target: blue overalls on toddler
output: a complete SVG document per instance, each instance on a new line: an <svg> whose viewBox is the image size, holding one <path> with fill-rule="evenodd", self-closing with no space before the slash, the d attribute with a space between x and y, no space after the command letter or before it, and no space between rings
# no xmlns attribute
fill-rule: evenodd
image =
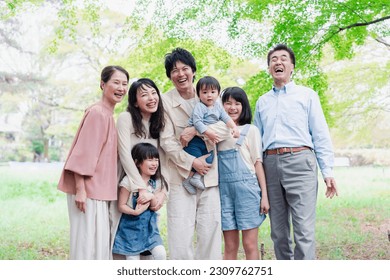
<svg viewBox="0 0 390 280"><path fill-rule="evenodd" d="M236 143L236 148L223 151L218 151L218 157L219 185L221 204L222 230L245 230L259 227L266 218L266 214L260 214L260 209L261 191L256 174L249 169L242 158L239 150L251 126L247 123L242 130L239 138Z"/></svg>

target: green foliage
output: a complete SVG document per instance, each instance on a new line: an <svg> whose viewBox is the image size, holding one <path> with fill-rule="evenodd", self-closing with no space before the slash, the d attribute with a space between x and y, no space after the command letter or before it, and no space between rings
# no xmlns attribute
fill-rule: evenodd
<svg viewBox="0 0 390 280"><path fill-rule="evenodd" d="M129 72L131 78L136 79L146 77L154 80L162 94L172 88L172 84L166 74L164 64L164 58L166 54L171 52L174 48L179 47L190 50L196 60L197 66L196 79L206 75L213 75L220 81L221 85L230 85L234 83L228 71L231 67L233 62L238 62L223 49L216 47L214 43L209 41L200 41L173 39L165 39L161 37L153 41L153 45L147 48L140 48L130 53L130 54L122 64ZM124 111L128 104L123 102L116 108L116 112ZM140 64L144 67L139 67Z"/></svg>
<svg viewBox="0 0 390 280"><path fill-rule="evenodd" d="M26 4L38 5L45 1L43 0L6 0L1 2L0 5L0 19L2 20L6 20L16 16L20 12L25 10L27 5Z"/></svg>
<svg viewBox="0 0 390 280"><path fill-rule="evenodd" d="M42 141L32 140L32 150L33 152L39 154L37 155L41 155L43 153L44 149L44 145Z"/></svg>
<svg viewBox="0 0 390 280"><path fill-rule="evenodd" d="M390 62L383 64L383 58L388 52L386 49L371 51L370 45L376 44L372 41L370 44L357 50L356 55L350 60L348 64L343 65L329 58L325 63L329 66L325 66L328 79L328 92L327 96L330 102L332 118L334 121L333 137L335 142L338 146L347 147L353 146L363 147L370 145L374 147L389 147L390 131L388 126L389 120L389 116L385 113L389 110L388 94L389 78ZM369 54L365 49L369 49Z"/></svg>
<svg viewBox="0 0 390 280"><path fill-rule="evenodd" d="M172 87L165 74L163 63L165 54L178 46L189 49L194 55L198 64L197 78L206 74L216 76L224 87L236 85L239 78L247 82L243 86L249 94L252 108L258 97L271 87L272 81L261 66L253 67L250 61L254 59L263 66L267 51L277 43L285 42L294 50L297 60L294 79L298 82L313 88L319 94L326 117L331 126L341 125L337 120L343 110L360 105L371 97L336 101L329 85L328 73L321 68L321 61L326 60L331 56L337 60L354 59L357 47L367 44L367 38L371 37L379 41L390 36L389 25L390 6L387 0L349 0L309 1L291 0L287 1L265 0L228 1L188 0L167 1L159 0L137 0L131 11L127 15L108 9L107 2L102 0L64 1L9 0L0 3L0 18L5 20L14 19L28 11L35 12L33 7L49 7L57 20L46 24L52 26L46 45L39 55L46 60L41 65L47 65L50 58L65 61L77 60L93 69L92 74L88 72L85 76L96 77L103 66L109 63L123 64L130 72L132 78L146 77L153 78L163 93ZM70 81L74 85L70 91L68 86L56 93L50 101L52 108L60 108L62 114L64 107L82 111L95 96L95 90L89 90L77 96L74 92L81 92L76 81ZM64 128L70 124L62 124L55 128L46 127L50 115L45 115L45 119L32 118L28 126L30 135L53 133L61 131L61 137L70 138L69 133ZM372 101L364 109L378 115L378 109ZM10 21L3 21L0 26L9 25L13 27L5 30L20 30ZM48 87L57 88L45 75L41 75ZM34 81L23 83L31 91L37 85ZM245 63L250 64L251 74L244 70ZM115 111L123 110L126 105L124 101ZM45 127L40 128L33 123L45 123ZM239 69L246 73L244 77L235 70ZM46 110L47 106L41 106L39 111ZM45 73L57 71L54 67ZM2 90L10 85L0 85ZM52 56L48 57L45 50L49 51ZM40 66L38 73L46 67ZM32 111L39 105L33 104ZM40 98L39 103L47 102ZM372 85L377 93L376 86Z"/></svg>
<svg viewBox="0 0 390 280"><path fill-rule="evenodd" d="M249 99L252 111L256 110L255 109L256 101L257 103L258 98L267 92L271 89L272 82L272 78L271 77L267 71L262 71L253 76L248 80L243 88L247 94Z"/></svg>
<svg viewBox="0 0 390 280"><path fill-rule="evenodd" d="M33 155L31 151L31 147L23 142L15 143L16 142L10 143L7 141L0 140L0 162L16 161L20 161L22 162L26 161L30 161L33 159Z"/></svg>

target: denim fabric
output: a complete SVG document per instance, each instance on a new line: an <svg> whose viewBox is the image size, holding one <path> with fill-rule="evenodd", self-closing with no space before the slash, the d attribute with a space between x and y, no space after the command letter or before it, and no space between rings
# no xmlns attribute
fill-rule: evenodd
<svg viewBox="0 0 390 280"><path fill-rule="evenodd" d="M137 255L145 251L150 250L159 245L163 244L159 231L157 223L157 213L148 209L144 212L137 216L122 214L115 238L113 249L113 253L124 255ZM133 196L133 205L136 206L138 194Z"/></svg>
<svg viewBox="0 0 390 280"><path fill-rule="evenodd" d="M266 217L266 215L260 213L261 190L256 175L249 170L242 158L239 151L239 147L242 143L247 131L244 129L237 143L237 148L218 152L219 189L220 190L222 225L222 230L244 230L259 227Z"/></svg>

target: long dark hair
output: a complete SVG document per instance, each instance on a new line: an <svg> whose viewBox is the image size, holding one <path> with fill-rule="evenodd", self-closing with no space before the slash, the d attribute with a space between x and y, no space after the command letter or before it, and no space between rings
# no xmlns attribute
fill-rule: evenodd
<svg viewBox="0 0 390 280"><path fill-rule="evenodd" d="M139 88L145 89L145 87L154 88L156 91L159 97L158 107L156 112L152 113L151 117L149 121L149 132L150 136L154 139L158 139L161 132L165 125L164 116L164 110L161 95L159 90L155 83L151 79L145 78L141 78L131 84L128 95L128 104L127 111L132 115L132 121L136 136L142 138L142 137L146 138L146 133L144 130L142 123L142 117L141 113L140 108L135 106L137 102L137 92Z"/></svg>
<svg viewBox="0 0 390 280"><path fill-rule="evenodd" d="M252 113L250 107L249 101L246 93L242 88L238 87L227 87L222 93L222 104L223 104L229 100L229 98L235 99L236 101L241 103L242 107L242 111L237 122L238 122L239 125L251 124L252 117Z"/></svg>

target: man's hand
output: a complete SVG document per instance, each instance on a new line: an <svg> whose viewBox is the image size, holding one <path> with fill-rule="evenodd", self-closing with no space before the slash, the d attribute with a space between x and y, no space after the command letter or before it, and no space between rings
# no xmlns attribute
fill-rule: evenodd
<svg viewBox="0 0 390 280"><path fill-rule="evenodd" d="M181 144L183 147L187 147L189 142L191 141L196 134L197 133L195 127L191 126L184 129L180 136L180 140Z"/></svg>
<svg viewBox="0 0 390 280"><path fill-rule="evenodd" d="M203 176L207 174L211 167L211 164L208 164L205 159L209 156L211 155L209 154L207 154L195 159L193 162L192 166L199 174Z"/></svg>
<svg viewBox="0 0 390 280"><path fill-rule="evenodd" d="M338 195L338 193L335 179L332 177L328 177L324 179L327 188L326 191L326 197L329 198L333 198L335 194L337 197Z"/></svg>

